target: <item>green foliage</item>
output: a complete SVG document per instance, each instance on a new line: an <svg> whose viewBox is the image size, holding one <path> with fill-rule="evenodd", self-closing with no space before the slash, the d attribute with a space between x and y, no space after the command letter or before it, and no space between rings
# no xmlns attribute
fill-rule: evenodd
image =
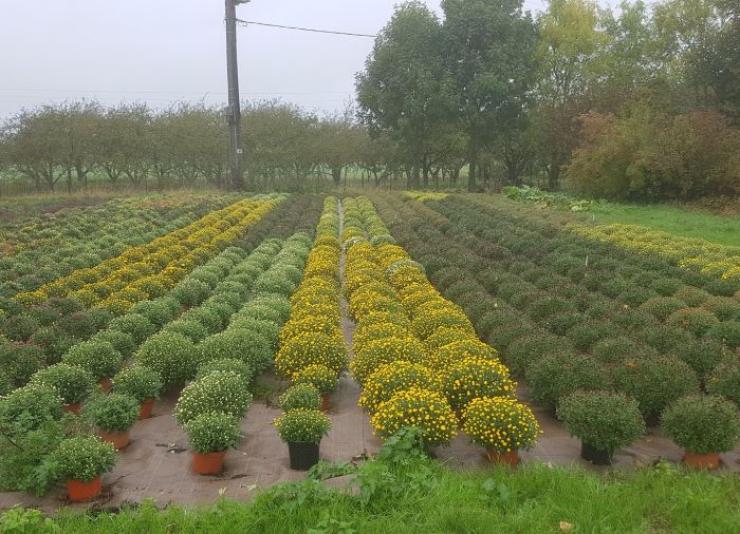
<svg viewBox="0 0 740 534"><path fill-rule="evenodd" d="M95 385L95 378L86 368L60 363L46 368L39 371L32 377L31 383L52 387L57 393L64 403L69 404L78 404L84 401L90 396L94 389Z"/></svg>
<svg viewBox="0 0 740 534"><path fill-rule="evenodd" d="M279 406L286 412L296 409L319 409L321 405L321 401L319 391L313 385L307 384L295 384L287 389L279 398Z"/></svg>
<svg viewBox="0 0 740 534"><path fill-rule="evenodd" d="M577 392L561 399L558 408L558 417L563 420L570 433L584 442L599 450L606 451L612 454L615 450L629 445L643 435L646 429L636 401L622 394L596 391Z"/></svg>
<svg viewBox="0 0 740 534"><path fill-rule="evenodd" d="M328 416L315 409L298 408L290 411L275 419L275 425L282 440L288 443L319 443L324 435L328 433L331 427L331 422Z"/></svg>
<svg viewBox="0 0 740 534"><path fill-rule="evenodd" d="M241 431L238 418L221 412L205 412L185 423L184 428L188 434L191 447L195 452L203 454L214 452L221 452L238 445L241 439Z"/></svg>
<svg viewBox="0 0 740 534"><path fill-rule="evenodd" d="M637 400L641 412L648 423L654 423L656 419L669 403L681 397L698 391L699 383L696 374L688 365L674 357L666 357L662 356L640 360L629 360L615 370L616 387L620 391Z"/></svg>
<svg viewBox="0 0 740 534"><path fill-rule="evenodd" d="M219 359L207 361L199 365L196 377L197 380L213 372L232 372L237 374L242 377L247 384L254 375L253 369L247 364L240 360L232 358L222 358L224 359Z"/></svg>
<svg viewBox="0 0 740 534"><path fill-rule="evenodd" d="M116 451L112 445L95 437L90 436L86 437L74 437L63 440L52 454L51 459L54 465L54 470L60 480L78 480L84 482L89 482L113 468L116 460Z"/></svg>
<svg viewBox="0 0 740 534"><path fill-rule="evenodd" d="M229 414L239 418L243 417L252 402L252 395L245 386L244 378L235 372L215 371L186 386L183 390L175 407L174 416L181 425L186 423L203 413L218 412Z"/></svg>
<svg viewBox="0 0 740 534"><path fill-rule="evenodd" d="M133 397L137 402L142 403L149 400L158 398L163 386L161 379L158 372L142 365L135 365L124 369L115 375L112 380L112 391Z"/></svg>
<svg viewBox="0 0 740 534"><path fill-rule="evenodd" d="M707 376L706 387L708 393L721 396L734 402L740 408L740 359L730 359L720 364Z"/></svg>
<svg viewBox="0 0 740 534"><path fill-rule="evenodd" d="M691 452L700 454L709 453L725 452L733 449L740 439L740 414L736 405L719 397L712 396L692 395L680 399L672 403L664 412L661 421L661 426L666 435L680 446Z"/></svg>
<svg viewBox="0 0 740 534"><path fill-rule="evenodd" d="M79 366L89 371L97 380L111 377L117 372L121 365L123 357L113 346L111 343L103 341L86 341L78 344L72 347L62 358L63 363Z"/></svg>
<svg viewBox="0 0 740 534"><path fill-rule="evenodd" d="M98 395L92 398L84 405L83 416L100 429L107 432L121 432L128 431L138 420L140 404L138 400L131 396L119 393L112 393L108 394Z"/></svg>
<svg viewBox="0 0 740 534"><path fill-rule="evenodd" d="M139 349L134 356L135 362L139 364L152 369L159 373L165 388L175 387L183 384L195 375L197 363L197 350L192 342L187 338L179 334L168 332L162 332L149 338Z"/></svg>

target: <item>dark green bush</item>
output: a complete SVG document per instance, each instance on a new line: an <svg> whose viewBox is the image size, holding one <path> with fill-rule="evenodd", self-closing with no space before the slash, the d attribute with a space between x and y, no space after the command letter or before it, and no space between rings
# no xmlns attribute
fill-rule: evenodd
<svg viewBox="0 0 740 534"><path fill-rule="evenodd" d="M699 382L695 372L686 364L675 357L662 356L637 360L630 360L615 369L615 382L617 389L637 400L640 410L648 424L655 425L659 416L669 403L683 396L698 392L699 388Z"/></svg>
<svg viewBox="0 0 740 534"><path fill-rule="evenodd" d="M562 398L579 390L608 390L612 388L609 376L605 369L594 359L585 355L569 354L557 354L544 357L536 364L530 366L526 373L526 379L534 399L548 409L555 410Z"/></svg>
<svg viewBox="0 0 740 534"><path fill-rule="evenodd" d="M740 321L728 320L715 325L708 330L705 335L709 339L720 341L733 349L740 347Z"/></svg>
<svg viewBox="0 0 740 534"><path fill-rule="evenodd" d="M671 314L681 309L686 307L686 303L678 299L670 297L655 297L643 303L639 308L648 312L661 321L665 321Z"/></svg>
<svg viewBox="0 0 740 534"><path fill-rule="evenodd" d="M706 389L708 393L715 395L719 395L734 402L740 408L740 358L734 357L730 357L719 365L708 374L706 381Z"/></svg>
<svg viewBox="0 0 740 534"><path fill-rule="evenodd" d="M674 442L688 451L701 454L726 452L732 450L740 440L740 415L737 407L731 402L715 396L691 395L675 401L664 411L661 421L661 426L666 435L671 438Z"/></svg>
<svg viewBox="0 0 740 534"><path fill-rule="evenodd" d="M149 338L139 349L134 356L136 362L157 371L160 375L165 388L180 386L195 376L197 365L197 351L195 346L187 337L171 332L161 332Z"/></svg>
<svg viewBox="0 0 740 534"><path fill-rule="evenodd" d="M646 430L645 423L640 413L637 402L622 394L602 391L579 391L561 399L557 412L558 418L563 420L570 434L578 438L583 442L600 451L605 451L611 456L617 449L628 446L642 436Z"/></svg>
<svg viewBox="0 0 740 534"><path fill-rule="evenodd" d="M9 317L0 325L0 331L9 340L22 342L28 340L41 325L36 319L27 314L21 314Z"/></svg>
<svg viewBox="0 0 740 534"><path fill-rule="evenodd" d="M614 325L608 322L598 321L586 321L575 325L565 334L573 343L576 349L583 351L589 351L594 343L602 339L615 334L619 332L618 328Z"/></svg>

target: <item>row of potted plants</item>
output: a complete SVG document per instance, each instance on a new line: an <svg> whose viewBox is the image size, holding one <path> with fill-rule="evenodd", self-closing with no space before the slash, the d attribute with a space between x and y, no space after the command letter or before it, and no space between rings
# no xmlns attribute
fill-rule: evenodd
<svg viewBox="0 0 740 534"><path fill-rule="evenodd" d="M486 447L490 460L518 464L518 450L531 446L537 438L540 429L530 409L514 399L515 384L491 347L479 341L469 321L462 310L443 298L430 284L420 266L411 260L406 252L395 244L370 201L361 197L356 201L345 199L345 210L350 226L345 229L347 253L346 287L351 310L358 324L353 341L355 356L350 367L354 377L364 386L360 402L371 414L371 422L378 436L389 437L403 427L415 426L421 429L426 445L432 446L450 442L460 425L473 441Z"/></svg>
<svg viewBox="0 0 740 534"><path fill-rule="evenodd" d="M183 389L174 412L176 418L188 434L193 453L192 470L204 476L222 472L226 451L237 446L241 438L240 421L251 403L250 382L260 365L264 365L265 355L256 358L249 345L237 342L208 344L221 333L206 338L201 342L195 379ZM120 451L129 444L128 432L138 418L147 417L151 412L151 404L157 396L163 384L157 372L142 365L136 365L121 372L113 379L113 393L95 395L83 406L82 415L96 426L103 441ZM275 257L273 265L256 279L255 285L262 287L273 281L270 276L287 275L286 267L298 268L304 262L307 251L306 235L298 234L287 240ZM99 475L87 481L82 474L68 482L68 492L72 500L92 498L100 492L100 479ZM258 301L267 297L273 291L264 291L248 302L257 304L252 307L245 305L240 311L240 317L222 333L237 334L239 329L247 329L244 321L250 318L248 310L256 311L267 303ZM106 449L87 440L86 445L89 455L97 454L99 469L109 466ZM269 346L269 339L265 339L261 346Z"/></svg>
<svg viewBox="0 0 740 534"><path fill-rule="evenodd" d="M691 269L709 276L714 276L723 280L732 280L740 282L740 247L725 246L701 239L683 237L667 232L629 224L614 224L591 226L572 224L567 228L577 234L592 239L607 242L643 254L656 255L664 258L672 264L684 268Z"/></svg>
<svg viewBox="0 0 740 534"><path fill-rule="evenodd" d="M291 469L306 470L318 462L320 440L330 429L330 419L323 413L330 409L330 396L337 388L339 374L347 365L347 356L340 325L339 274L340 264L338 199L328 196L324 202L324 209L317 226L316 237L304 270L302 283L291 298L290 318L279 332L280 347L275 359L275 366L279 375L290 382L290 387L280 396L280 404L285 413L275 420L275 426L282 440L288 444Z"/></svg>
<svg viewBox="0 0 740 534"><path fill-rule="evenodd" d="M131 246L142 245L160 236L185 226L214 209L219 209L235 198L231 195L188 195L178 198L165 198L161 194L122 199L113 199L101 205L79 208L69 208L39 215L6 225L0 222L0 299L7 299L21 291L30 291L80 268L89 268Z"/></svg>
<svg viewBox="0 0 740 534"><path fill-rule="evenodd" d="M223 209L211 212L188 226L173 231L142 246L130 247L118 256L100 263L93 268L77 270L65 277L44 285L32 292L19 293L15 298L22 304L38 304L52 297L72 296L87 306L96 305L117 314L122 313L137 301L159 296L181 279L191 270L231 244L246 230L284 198L278 197L245 199Z"/></svg>
<svg viewBox="0 0 740 534"><path fill-rule="evenodd" d="M169 387L172 374L181 372L184 368L176 355L169 359L162 357L151 347L161 345L157 332L163 337L165 332L190 334L192 343L198 341L210 331L222 328L222 321L212 319L232 312L233 296L246 293L251 287L253 281L278 252L280 245L274 242L267 242L257 248L245 259L243 249L229 248L202 267L196 269L164 297L139 303L124 315L112 321L108 327L89 340L72 346L62 357L62 362L38 371L38 375L54 381L70 411L77 413L80 405L92 392L92 385L88 383L83 369L106 389L110 389L110 379L142 343L149 342L147 350L136 352L139 361L159 371ZM170 362L175 369L166 369L166 362ZM62 387L61 382L67 382L68 387Z"/></svg>
<svg viewBox="0 0 740 534"><path fill-rule="evenodd" d="M237 295L239 299L245 299L245 304L231 316L229 324L224 331L207 337L195 346L195 360L197 367L195 379L183 389L175 409L175 417L188 434L193 454L192 470L201 475L213 475L222 472L227 449L238 445L241 438L240 423L253 398L249 390L252 379L272 362L279 328L287 319L289 308L289 295L294 291L301 279L301 269L306 262L311 239L299 232L286 240L269 268L256 278L250 295ZM184 365L180 357L180 368L189 366Z"/></svg>
<svg viewBox="0 0 740 534"><path fill-rule="evenodd" d="M347 363L347 355L340 326L339 275L339 263L340 251L337 237L339 229L338 200L334 197L326 197L324 205L324 210L317 226L317 234L306 264L301 285L291 297L290 317L279 333L280 347L275 359L275 369L281 377L295 383L313 383L323 395L323 406L328 405L328 395L335 389L339 375Z"/></svg>
<svg viewBox="0 0 740 534"><path fill-rule="evenodd" d="M513 311L501 298L493 297L475 278L488 282L487 272L500 263L528 278L528 271L517 263L509 264L497 247L471 236L469 230L458 227L440 214L419 203L398 201L387 197L378 199L382 215L389 220L405 222L393 226L394 234L431 269L432 276L449 297L460 303L475 321L479 332L503 346L506 359L517 372L525 375L536 399L560 415L586 445L585 456L591 458L590 450L596 449L602 458L617 448L629 444L642 434L645 424L643 417L657 424L663 411L682 396L698 394L699 384L691 368L673 356L651 356L639 350L639 345L631 343L628 331L620 338L608 337L595 343L588 354L580 354L571 339L556 336L532 323L531 317L541 317L539 311L528 316ZM712 371L706 381L710 394L722 393L728 399L737 399L738 383L738 362L729 355L721 365L721 377ZM585 395L579 403L580 410L560 408L569 396L576 393ZM621 428L611 438L600 433L611 425ZM592 415L589 406L595 411L606 405L610 406L601 419ZM549 297L544 296L540 307L536 298L528 308L534 311L543 308ZM507 288L492 277L496 287L508 296ZM545 315L544 324L554 324L558 317ZM733 435L733 424L723 426L728 437ZM587 433L581 420L586 420L593 433ZM545 277L540 270L542 281L553 280L553 276ZM634 413L635 402L638 409L638 418ZM434 241L434 251L427 245ZM711 358L711 353L697 356ZM593 331L586 325L584 333ZM594 305L586 299L583 305ZM520 294L512 293L514 301Z"/></svg>

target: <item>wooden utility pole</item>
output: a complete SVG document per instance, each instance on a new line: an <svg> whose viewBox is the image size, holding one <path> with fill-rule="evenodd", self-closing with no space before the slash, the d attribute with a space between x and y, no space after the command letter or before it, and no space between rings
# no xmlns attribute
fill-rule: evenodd
<svg viewBox="0 0 740 534"><path fill-rule="evenodd" d="M228 123L230 143L229 148L229 160L231 176L231 185L233 189L240 190L245 188L242 166L242 160L243 150L241 144L241 119L237 55L236 10L236 5L250 1L248 0L225 0L226 49L227 53L228 108L226 114Z"/></svg>

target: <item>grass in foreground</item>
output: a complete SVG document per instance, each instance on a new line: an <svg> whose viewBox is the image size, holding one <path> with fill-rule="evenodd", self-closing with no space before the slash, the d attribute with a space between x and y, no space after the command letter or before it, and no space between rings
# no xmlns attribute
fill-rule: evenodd
<svg viewBox="0 0 740 534"><path fill-rule="evenodd" d="M599 224L621 223L638 225L668 232L685 237L702 239L718 244L732 246L740 246L740 217L735 217L719 215L700 210L689 209L666 205L637 205L605 203L595 205L590 213L585 216Z"/></svg>
<svg viewBox="0 0 740 534"><path fill-rule="evenodd" d="M740 521L740 480L736 476L690 473L665 465L630 473L592 474L579 469L552 468L542 464L526 465L513 472L494 468L490 472L458 473L409 451L401 442L382 452L379 460L369 462L358 469L355 490L352 494L325 487L319 479L328 472L325 465L304 482L277 486L263 493L250 504L224 500L211 507L191 510L173 506L161 512L151 503L115 514L86 514L66 513L53 520L11 512L0 520L0 533L6 527L26 522L20 532L121 533L168 533L172 532L213 533L243 532L266 533L388 533L405 532L442 533L638 532L693 533L726 533L735 531Z"/></svg>

